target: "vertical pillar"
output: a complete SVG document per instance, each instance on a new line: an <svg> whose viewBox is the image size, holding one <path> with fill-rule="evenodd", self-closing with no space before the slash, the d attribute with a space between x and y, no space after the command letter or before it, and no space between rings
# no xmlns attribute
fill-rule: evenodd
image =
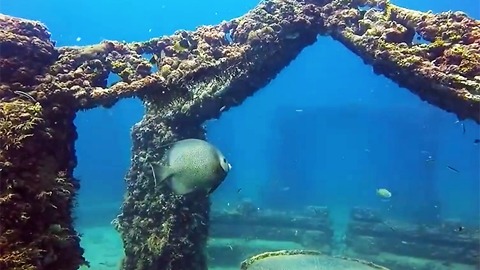
<svg viewBox="0 0 480 270"><path fill-rule="evenodd" d="M79 185L72 175L76 162L74 143L77 135L73 123L75 112L66 108L55 107L45 108L38 103L31 100L16 99L11 101L0 103L0 265L0 269L18 270L49 269L54 270L58 269L73 270L86 263L83 257L83 250L79 244L80 240L73 226L72 211L75 195Z"/></svg>
<svg viewBox="0 0 480 270"><path fill-rule="evenodd" d="M155 113L151 111L144 116L142 121L134 126L132 133L133 146L131 167L126 177L127 185L127 191L122 208L121 213L116 220L115 224L122 237L126 255L122 263L122 269L127 270L153 269L158 270L207 270L207 263L205 249L208 236L210 204L209 198L201 194L188 194L184 196L174 195L167 186L156 185L148 162L158 162L163 156L166 149L165 144L186 138L205 138L205 133L200 123L178 122L162 119L160 111Z"/></svg>

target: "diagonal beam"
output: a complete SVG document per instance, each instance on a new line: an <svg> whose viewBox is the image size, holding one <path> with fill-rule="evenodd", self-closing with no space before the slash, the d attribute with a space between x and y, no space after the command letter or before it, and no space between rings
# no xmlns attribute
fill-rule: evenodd
<svg viewBox="0 0 480 270"><path fill-rule="evenodd" d="M479 123L480 119L480 21L470 18L462 12L448 12L437 14L418 12L399 7L384 1L378 0L371 1L364 0L346 4L341 8L334 9L324 27L332 29L331 36L340 42L363 59L365 63L372 65L375 73L383 75L417 95L422 99L444 110L455 113L459 119L471 119Z"/></svg>

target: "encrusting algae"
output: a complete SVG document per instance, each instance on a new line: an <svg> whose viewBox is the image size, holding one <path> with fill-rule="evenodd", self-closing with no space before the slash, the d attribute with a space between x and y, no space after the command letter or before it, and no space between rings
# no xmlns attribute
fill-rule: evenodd
<svg viewBox="0 0 480 270"><path fill-rule="evenodd" d="M78 236L72 227L71 209L73 196L78 186L75 180L68 176L68 169L73 170L74 162L67 162L72 159L64 149L55 149L51 142L55 139L69 145L72 138L60 138L72 133L67 131L64 135L57 136L40 103L15 99L10 102L0 102L0 140L1 144L0 153L0 178L1 182L0 205L0 269L24 270L33 269L75 269L65 268L65 264L81 265L86 263L82 256L82 250L78 244ZM67 160L66 164L55 159L55 154L60 159Z"/></svg>
<svg viewBox="0 0 480 270"><path fill-rule="evenodd" d="M170 36L134 43L107 41L88 47L55 47L45 26L37 22L0 15L0 75L0 207L0 269L76 269L85 262L79 238L73 226L72 210L79 185L73 174L76 163L74 145L77 135L73 120L77 111L103 106L110 107L123 98L140 97L146 106L144 119L133 128L132 165L126 177L127 191L121 212L115 223L122 237L126 255L121 269L206 270L205 246L208 235L210 203L207 196L177 196L167 186L155 188L149 163L162 158L165 151L161 145L187 138L204 139L203 122L219 116L233 106L238 106L247 98L266 85L306 47L314 43L319 36L330 35L371 65L376 73L384 75L429 102L464 119L472 119L480 123L479 50L480 22L461 13L451 12L436 14L418 12L400 8L385 1L375 0L287 1L265 0L245 15L213 26L202 26L193 31L178 31ZM120 75L121 80L108 88L106 80L110 74ZM151 62L143 54L157 55L158 71L154 71ZM429 44L413 44L412 39L417 32Z"/></svg>

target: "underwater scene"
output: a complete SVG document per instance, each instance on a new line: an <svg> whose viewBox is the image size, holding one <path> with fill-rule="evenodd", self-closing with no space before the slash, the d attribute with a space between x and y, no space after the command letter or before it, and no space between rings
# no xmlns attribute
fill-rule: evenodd
<svg viewBox="0 0 480 270"><path fill-rule="evenodd" d="M0 270L321 270L385 269L396 270L480 270L480 3L472 0L242 0L212 0L196 1L150 0L14 1L0 0L0 251Z"/></svg>

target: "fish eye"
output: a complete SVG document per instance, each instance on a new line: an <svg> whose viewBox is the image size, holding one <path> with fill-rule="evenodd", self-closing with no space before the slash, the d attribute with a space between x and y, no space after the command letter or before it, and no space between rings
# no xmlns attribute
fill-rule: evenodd
<svg viewBox="0 0 480 270"><path fill-rule="evenodd" d="M223 158L223 162L226 163L227 163L227 162L226 158Z"/></svg>

